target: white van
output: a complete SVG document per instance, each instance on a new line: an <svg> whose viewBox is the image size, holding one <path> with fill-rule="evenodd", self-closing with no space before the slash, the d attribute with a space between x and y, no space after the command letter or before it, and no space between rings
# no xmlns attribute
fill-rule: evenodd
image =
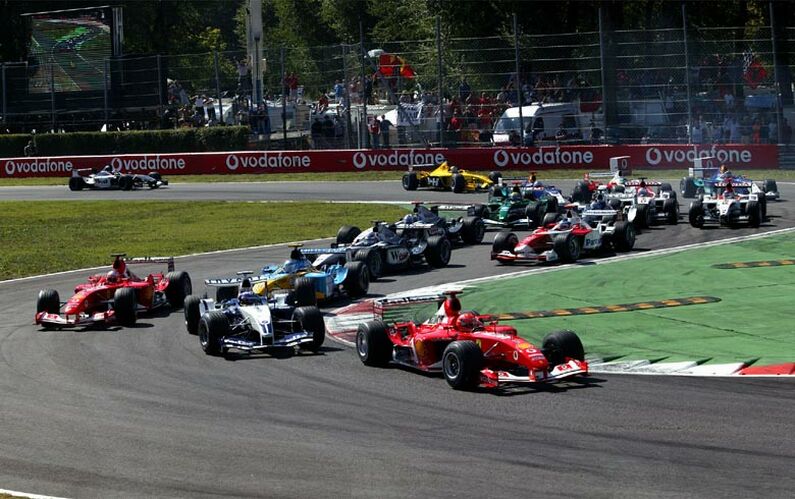
<svg viewBox="0 0 795 499"><path fill-rule="evenodd" d="M513 107L506 109L495 125L493 137L495 145L509 145L509 135L512 130L524 130L529 134L531 130L537 130L536 141L547 140L554 140L557 130L562 124L569 138L582 138L582 129L579 112L576 103L535 103L521 108L522 114L523 126L520 127L520 118L519 107Z"/></svg>

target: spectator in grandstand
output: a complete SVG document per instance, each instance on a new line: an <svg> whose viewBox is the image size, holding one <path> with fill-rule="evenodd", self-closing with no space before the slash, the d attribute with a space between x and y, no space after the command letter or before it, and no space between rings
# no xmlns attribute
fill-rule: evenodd
<svg viewBox="0 0 795 499"><path fill-rule="evenodd" d="M379 125L381 133L381 137L384 148L390 148L390 128L394 125L387 119L386 119L385 115L382 115Z"/></svg>
<svg viewBox="0 0 795 499"><path fill-rule="evenodd" d="M336 103L341 104L344 98L345 86L340 80L336 80L333 90Z"/></svg>
<svg viewBox="0 0 795 499"><path fill-rule="evenodd" d="M256 130L258 134L263 135L267 138L270 138L271 131L269 115L267 109L263 104L258 104L256 112Z"/></svg>
<svg viewBox="0 0 795 499"><path fill-rule="evenodd" d="M769 126L767 121L767 117L762 117L760 120L760 131L759 129L760 144L769 144Z"/></svg>
<svg viewBox="0 0 795 499"><path fill-rule="evenodd" d="M690 134L691 144L701 144L703 140L703 133L701 124L698 120L691 126Z"/></svg>
<svg viewBox="0 0 795 499"><path fill-rule="evenodd" d="M741 128L738 122L736 117L732 117L729 122L728 131L729 129L729 143L733 143L736 144L741 142Z"/></svg>
<svg viewBox="0 0 795 499"><path fill-rule="evenodd" d="M310 128L313 145L314 149L319 149L323 147L323 126L320 119L317 116L313 121Z"/></svg>
<svg viewBox="0 0 795 499"><path fill-rule="evenodd" d="M363 88L363 98L367 104L375 104L373 96L373 80L376 76L374 73L373 78L365 78Z"/></svg>
<svg viewBox="0 0 795 499"><path fill-rule="evenodd" d="M509 134L509 144L514 147L517 147L521 145L521 139L518 132L515 130L511 130Z"/></svg>
<svg viewBox="0 0 795 499"><path fill-rule="evenodd" d="M789 151L791 138L792 138L792 129L788 122L787 118L784 118L782 123L781 134L781 140L785 146L785 150Z"/></svg>
<svg viewBox="0 0 795 499"><path fill-rule="evenodd" d="M285 86L289 92L289 97L290 101L294 101L298 98L298 94L299 80L297 76L294 72L290 72L285 78Z"/></svg>
<svg viewBox="0 0 795 499"><path fill-rule="evenodd" d="M377 116L373 118L369 126L369 129L371 137L371 143L372 147L376 149L380 147L380 143L379 139L380 135L380 123Z"/></svg>
<svg viewBox="0 0 795 499"><path fill-rule="evenodd" d="M556 132L555 137L556 141L561 142L565 142L568 138L568 134L565 128L564 127L562 121Z"/></svg>
<svg viewBox="0 0 795 499"><path fill-rule="evenodd" d="M459 93L458 91L460 101L462 102L466 101L471 94L471 88L467 81L466 82L466 77L462 77L459 86Z"/></svg>
<svg viewBox="0 0 795 499"><path fill-rule="evenodd" d="M248 63L246 59L241 59L237 62L238 84L237 90L240 95L248 93L250 89L249 68Z"/></svg>
<svg viewBox="0 0 795 499"><path fill-rule="evenodd" d="M29 157L38 155L37 154L37 150L35 144L33 140L29 140L23 150L24 156Z"/></svg>
<svg viewBox="0 0 795 499"><path fill-rule="evenodd" d="M603 133L601 129L596 126L595 122L592 119L589 124L589 140L591 144L596 144L600 143L603 137Z"/></svg>
<svg viewBox="0 0 795 499"><path fill-rule="evenodd" d="M322 114L327 110L329 106L329 102L328 98L325 93L321 93L317 103L317 111L316 109L317 114Z"/></svg>
<svg viewBox="0 0 795 499"><path fill-rule="evenodd" d="M768 143L772 144L776 144L778 140L778 132L776 120L775 118L769 121L768 128Z"/></svg>
<svg viewBox="0 0 795 499"><path fill-rule="evenodd" d="M204 95L206 112L207 114L207 120L209 125L211 126L216 124L216 118L215 101L210 97Z"/></svg>
<svg viewBox="0 0 795 499"><path fill-rule="evenodd" d="M201 117L202 125L205 118L205 97L201 94L197 94L194 100L194 104L195 112Z"/></svg>

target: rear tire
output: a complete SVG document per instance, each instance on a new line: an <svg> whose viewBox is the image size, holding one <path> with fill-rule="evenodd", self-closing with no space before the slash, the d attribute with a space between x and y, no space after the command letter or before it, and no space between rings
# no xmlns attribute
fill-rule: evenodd
<svg viewBox="0 0 795 499"><path fill-rule="evenodd" d="M383 275L383 266L384 264L382 256L379 250L375 248L359 249L354 255L353 261L360 261L364 263L369 273L369 278L371 282L376 280Z"/></svg>
<svg viewBox="0 0 795 499"><path fill-rule="evenodd" d="M387 325L382 321L376 320L362 323L358 327L356 338L356 346L357 354L361 362L366 365L376 367L383 367L387 365L392 357L392 343L388 335Z"/></svg>
<svg viewBox="0 0 795 499"><path fill-rule="evenodd" d="M137 295L135 289L131 288L119 288L114 292L113 308L117 322L123 326L133 326L136 322Z"/></svg>
<svg viewBox="0 0 795 499"><path fill-rule="evenodd" d="M81 191L85 186L85 182L82 177L70 177L69 182L69 189L72 191Z"/></svg>
<svg viewBox="0 0 795 499"><path fill-rule="evenodd" d="M500 179L502 178L502 173L497 171L491 171L488 175L489 180L494 184L498 184Z"/></svg>
<svg viewBox="0 0 795 499"><path fill-rule="evenodd" d="M614 250L618 252L628 252L632 250L635 244L636 234L634 226L630 223L623 221L618 221L615 225L612 241Z"/></svg>
<svg viewBox="0 0 795 499"><path fill-rule="evenodd" d="M336 238L337 244L351 244L354 240L362 231L357 227L348 225L344 225L339 228Z"/></svg>
<svg viewBox="0 0 795 499"><path fill-rule="evenodd" d="M165 290L165 294L168 301L172 308L177 309L182 306L187 296L192 293L192 283L189 274L184 271L180 271L167 273L165 277L169 282Z"/></svg>
<svg viewBox="0 0 795 499"><path fill-rule="evenodd" d="M695 181L692 177L683 177L680 181L680 189L681 193L684 198L695 198L697 193L697 187Z"/></svg>
<svg viewBox="0 0 795 499"><path fill-rule="evenodd" d="M666 215L666 222L669 224L674 225L678 223L678 203L674 198L670 198L663 201L663 211Z"/></svg>
<svg viewBox="0 0 795 499"><path fill-rule="evenodd" d="M351 298L356 298L364 296L368 293L369 287L369 273L364 263L360 261L353 261L345 264L345 268L347 269L347 274L343 284L343 288Z"/></svg>
<svg viewBox="0 0 795 499"><path fill-rule="evenodd" d="M53 314L57 314L60 309L60 301L58 292L53 289L44 289L39 292L37 299L36 310L37 314L43 312Z"/></svg>
<svg viewBox="0 0 795 499"><path fill-rule="evenodd" d="M778 192L777 184L776 180L770 179L766 179L763 184L763 189L765 193L770 192Z"/></svg>
<svg viewBox="0 0 795 499"><path fill-rule="evenodd" d="M453 389L462 390L471 390L477 388L480 382L480 372L483 366L483 355L480 349L476 343L472 341L454 341L445 348L442 358L442 367L444 376L447 382Z"/></svg>
<svg viewBox="0 0 795 499"><path fill-rule="evenodd" d="M749 201L746 207L748 218L748 223L750 227L754 228L758 228L761 224L761 205L759 202Z"/></svg>
<svg viewBox="0 0 795 499"><path fill-rule="evenodd" d="M402 185L405 190L410 191L416 191L419 185L419 181L416 172L409 172L403 174L402 181Z"/></svg>
<svg viewBox="0 0 795 499"><path fill-rule="evenodd" d="M549 334L544 337L542 345L542 351L547 358L551 369L555 366L565 363L565 358L571 358L582 361L584 360L584 349L581 341L574 331L566 330L562 331L556 331Z"/></svg>
<svg viewBox="0 0 795 499"><path fill-rule="evenodd" d="M559 215L557 212L553 212L555 213L549 213L545 214L541 226L545 227L549 225L557 223Z"/></svg>
<svg viewBox="0 0 795 499"><path fill-rule="evenodd" d="M452 175L452 191L455 193L463 193L466 189L466 181L463 175L464 174L456 173Z"/></svg>
<svg viewBox="0 0 795 499"><path fill-rule="evenodd" d="M463 220L462 235L462 239L465 244L474 245L480 244L483 240L485 233L485 225L483 221L480 217L473 216L471 217L465 217Z"/></svg>
<svg viewBox="0 0 795 499"><path fill-rule="evenodd" d="M301 330L304 330L312 333L313 339L311 343L301 345L300 349L308 350L317 353L324 343L326 331L324 321L320 310L315 306L302 306L295 309L292 316L294 327L299 326Z"/></svg>
<svg viewBox="0 0 795 499"><path fill-rule="evenodd" d="M200 306L201 299L197 296L193 295L189 295L184 298L183 309L186 328L189 334L197 336L200 319L201 319Z"/></svg>
<svg viewBox="0 0 795 499"><path fill-rule="evenodd" d="M448 266L452 251L452 245L447 237L439 235L428 237L428 245L424 253L425 258L429 266L436 268L442 268Z"/></svg>
<svg viewBox="0 0 795 499"><path fill-rule="evenodd" d="M691 203L688 212L688 218L689 222L692 227L701 229L704 225L704 221L703 204L701 201L695 201Z"/></svg>
<svg viewBox="0 0 795 499"><path fill-rule="evenodd" d="M132 175L122 175L119 179L119 185L121 190L128 191L132 190L134 186L134 181Z"/></svg>
<svg viewBox="0 0 795 499"><path fill-rule="evenodd" d="M221 343L222 338L229 335L230 331L229 321L224 313L219 311L210 311L202 316L199 323L198 332L201 347L207 355L216 356L221 354L223 350Z"/></svg>
<svg viewBox="0 0 795 499"><path fill-rule="evenodd" d="M317 302L314 285L311 279L307 277L299 277L295 279L293 287L293 295L296 307L315 306Z"/></svg>

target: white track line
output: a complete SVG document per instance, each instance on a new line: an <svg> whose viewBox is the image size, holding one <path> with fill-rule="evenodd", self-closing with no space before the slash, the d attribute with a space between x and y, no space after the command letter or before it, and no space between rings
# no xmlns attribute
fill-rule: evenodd
<svg viewBox="0 0 795 499"><path fill-rule="evenodd" d="M0 494L5 494L17 497L23 497L33 499L66 499L60 497L43 495L33 494L22 492L0 489Z"/></svg>

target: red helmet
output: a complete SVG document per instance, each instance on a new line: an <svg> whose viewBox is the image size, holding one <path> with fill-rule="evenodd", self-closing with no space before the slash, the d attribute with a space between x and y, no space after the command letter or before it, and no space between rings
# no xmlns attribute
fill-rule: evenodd
<svg viewBox="0 0 795 499"><path fill-rule="evenodd" d="M473 312L463 312L458 318L457 323L457 327L462 330L467 331L473 331L482 326L482 322L478 318Z"/></svg>

